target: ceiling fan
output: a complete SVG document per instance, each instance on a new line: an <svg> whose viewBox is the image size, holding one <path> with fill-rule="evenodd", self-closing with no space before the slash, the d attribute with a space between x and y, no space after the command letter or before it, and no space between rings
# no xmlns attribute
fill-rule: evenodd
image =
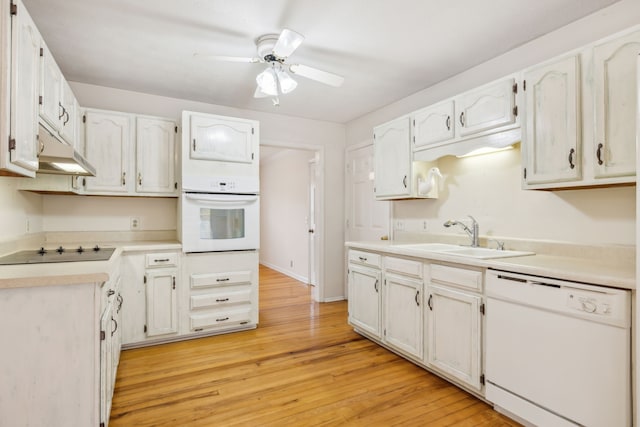
<svg viewBox="0 0 640 427"><path fill-rule="evenodd" d="M288 29L283 29L280 34L269 34L261 36L256 40L257 56L253 57L242 57L194 54L198 56L207 57L216 61L251 63L267 63L267 68L256 76L257 87L253 97L260 98L271 96L275 106L279 105L279 95L289 93L297 87L297 82L290 76L288 72L335 87L341 86L344 80L342 76L324 71L305 65L287 62L288 58L301 44L304 39L303 35Z"/></svg>

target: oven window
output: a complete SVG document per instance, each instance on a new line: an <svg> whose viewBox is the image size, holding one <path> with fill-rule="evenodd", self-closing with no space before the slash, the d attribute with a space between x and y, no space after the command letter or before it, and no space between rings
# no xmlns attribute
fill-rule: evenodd
<svg viewBox="0 0 640 427"><path fill-rule="evenodd" d="M239 209L224 209L200 208L200 239L209 239L213 240L245 238L245 210L241 208Z"/></svg>

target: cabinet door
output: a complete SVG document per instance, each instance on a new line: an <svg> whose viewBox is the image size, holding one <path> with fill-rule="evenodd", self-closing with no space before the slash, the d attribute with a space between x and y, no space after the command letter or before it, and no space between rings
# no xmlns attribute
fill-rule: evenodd
<svg viewBox="0 0 640 427"><path fill-rule="evenodd" d="M594 146L595 166L595 178L626 176L634 176L636 172L636 161L635 157L636 141L636 113L638 97L638 86L637 61L640 50L640 30L623 37L594 47L594 71L596 126Z"/></svg>
<svg viewBox="0 0 640 427"><path fill-rule="evenodd" d="M152 336L170 334L177 332L177 301L176 282L177 270L173 269L163 269L155 271L148 271L145 277L146 283L146 292L147 336Z"/></svg>
<svg viewBox="0 0 640 427"><path fill-rule="evenodd" d="M526 120L524 126L524 150L526 174L525 181L529 184L553 182L573 181L581 178L581 144L580 134L579 57L571 56L550 64L525 71L524 78L526 85L525 95L526 103Z"/></svg>
<svg viewBox="0 0 640 427"><path fill-rule="evenodd" d="M349 272L348 293L349 323L355 327L364 331L377 338L381 337L380 330L381 332L381 281L381 272L373 269L354 266L349 266Z"/></svg>
<svg viewBox="0 0 640 427"><path fill-rule="evenodd" d="M413 136L414 150L424 149L431 145L453 139L454 135L454 106L453 99L445 102L423 109L415 113L413 117Z"/></svg>
<svg viewBox="0 0 640 427"><path fill-rule="evenodd" d="M67 81L63 79L62 84L62 98L61 102L63 115L61 119L61 127L60 134L66 142L75 147L79 151L76 143L78 104L74 94Z"/></svg>
<svg viewBox="0 0 640 427"><path fill-rule="evenodd" d="M402 118L380 126L374 129L374 177L376 198L410 195L411 172L410 122L409 118Z"/></svg>
<svg viewBox="0 0 640 427"><path fill-rule="evenodd" d="M422 291L423 285L421 281L413 280L390 274L386 274L384 282L384 334L384 341L402 352L419 359L423 357L423 320Z"/></svg>
<svg viewBox="0 0 640 427"><path fill-rule="evenodd" d="M128 189L127 183L133 179L128 172L131 125L129 115L117 113L87 111L86 115L85 142L86 158L95 167L97 172L95 177L88 177L86 183L86 190L92 192L126 193Z"/></svg>
<svg viewBox="0 0 640 427"><path fill-rule="evenodd" d="M64 112L62 104L62 90L63 76L51 53L47 47L43 46L43 50L41 74L41 88L40 92L42 97L40 107L40 117L52 127L54 131L60 131L62 128L62 120L64 116Z"/></svg>
<svg viewBox="0 0 640 427"><path fill-rule="evenodd" d="M510 124L515 123L515 93L514 89L515 79L509 78L463 94L455 98L456 120L456 134L461 137L474 134Z"/></svg>
<svg viewBox="0 0 640 427"><path fill-rule="evenodd" d="M12 164L30 171L38 170L37 147L38 121L38 102L40 82L39 78L40 72L39 52L41 41L40 35L36 27L21 1L14 1L18 12L11 16L12 21L11 32L11 98L10 117L11 139L15 141L15 145L10 145L10 160Z"/></svg>
<svg viewBox="0 0 640 427"><path fill-rule="evenodd" d="M100 346L100 422L107 425L109 420L113 390L113 372L112 365L113 361L112 354L112 333L113 323L112 319L113 307L110 302L103 311L100 321L100 333L101 337Z"/></svg>
<svg viewBox="0 0 640 427"><path fill-rule="evenodd" d="M474 295L460 292L437 286L430 286L428 301L428 350L428 363L434 368L476 389L481 390L480 375L480 362L481 358L480 345L480 309L481 297Z"/></svg>
<svg viewBox="0 0 640 427"><path fill-rule="evenodd" d="M193 114L190 123L191 128L190 153L190 158L227 162L248 163L254 163L254 144L257 145L255 128L252 121L228 118L204 116Z"/></svg>
<svg viewBox="0 0 640 427"><path fill-rule="evenodd" d="M176 192L175 170L176 154L175 134L176 136L176 123L168 120L138 117L136 127L136 191L140 192L172 194Z"/></svg>

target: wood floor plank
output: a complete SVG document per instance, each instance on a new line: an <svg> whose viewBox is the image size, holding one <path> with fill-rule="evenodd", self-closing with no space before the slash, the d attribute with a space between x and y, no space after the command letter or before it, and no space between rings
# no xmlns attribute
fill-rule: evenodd
<svg viewBox="0 0 640 427"><path fill-rule="evenodd" d="M110 423L110 427L149 426L331 426L338 425L361 426L423 425L434 426L519 426L478 399L355 333L347 323L347 305L344 301L320 304L311 301L310 287L261 265L260 272L260 324L256 330L247 331L137 349L123 351L118 373Z"/></svg>

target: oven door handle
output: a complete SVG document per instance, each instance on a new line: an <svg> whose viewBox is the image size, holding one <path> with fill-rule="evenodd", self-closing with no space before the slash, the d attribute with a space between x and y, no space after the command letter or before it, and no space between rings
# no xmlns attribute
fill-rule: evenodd
<svg viewBox="0 0 640 427"><path fill-rule="evenodd" d="M201 202L224 203L252 203L258 200L258 196L252 196L240 197L236 195L232 195L235 197L225 197L205 195L186 194L187 199L193 200Z"/></svg>

